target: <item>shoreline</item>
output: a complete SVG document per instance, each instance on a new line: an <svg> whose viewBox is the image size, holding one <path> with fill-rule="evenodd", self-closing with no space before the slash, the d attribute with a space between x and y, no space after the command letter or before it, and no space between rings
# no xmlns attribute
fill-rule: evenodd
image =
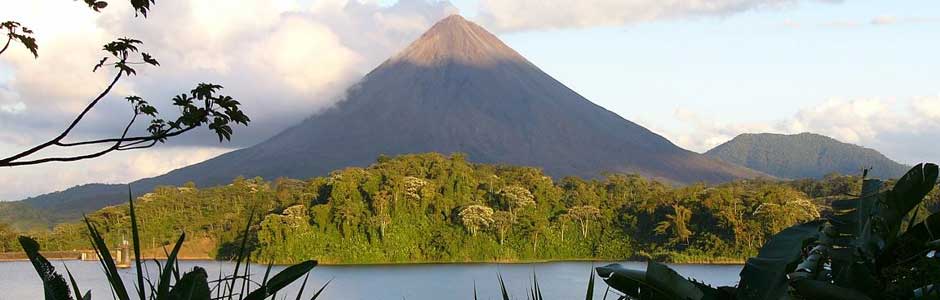
<svg viewBox="0 0 940 300"><path fill-rule="evenodd" d="M513 265L518 264L540 264L574 262L645 262L652 259L640 257L635 257L631 258L614 259L598 258L577 258L555 259L509 260L458 261L428 261L406 262L370 262L356 263L342 262L318 261L318 265L323 266L394 266L417 265L464 265L497 264ZM721 257L713 259L694 259L675 261L665 261L666 264L681 265L744 265L746 260ZM0 253L0 257L18 256L22 254L22 258L18 257L12 258L0 258L0 263L30 261L23 252L17 253ZM177 257L179 261L204 261L223 262L228 261L205 256ZM51 261L98 261L96 260L82 260L77 258L59 257L46 257ZM145 261L156 259L165 261L166 257L158 256L144 256L140 258ZM292 263L273 263L277 266L284 266L289 265Z"/></svg>

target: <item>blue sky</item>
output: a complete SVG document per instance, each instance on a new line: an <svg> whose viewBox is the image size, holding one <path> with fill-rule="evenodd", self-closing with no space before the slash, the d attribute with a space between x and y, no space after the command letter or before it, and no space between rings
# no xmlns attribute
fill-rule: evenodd
<svg viewBox="0 0 940 300"><path fill-rule="evenodd" d="M773 132L814 131L886 152L888 156L906 163L939 159L940 155L919 151L903 151L911 145L895 146L897 138L886 136L857 137L851 133L838 135L847 128L814 128L810 126L789 126L802 111L811 110L828 102L847 103L861 101L876 101L893 110L902 119L914 119L905 107L912 99L940 97L940 42L940 1L846 1L841 3L804 2L782 8L752 10L724 16L679 18L610 26L506 32L498 34L507 43L556 78L589 99L631 120L638 122L695 151L704 151L734 136L710 131L739 132L762 129ZM454 1L455 5L470 19L476 18L478 3L474 1ZM922 141L928 147L940 146L934 134ZM718 123L717 129L699 128L703 123ZM879 117L859 118L857 122L868 122ZM940 105L936 100L925 103ZM706 136L719 135L707 141Z"/></svg>
<svg viewBox="0 0 940 300"><path fill-rule="evenodd" d="M810 131L879 150L902 163L940 160L940 52L940 1L735 0L580 0L492 0L439 2L419 0L289 0L261 1L200 0L159 2L148 20L134 19L128 7L113 5L99 15L76 3L61 4L56 0L16 1L0 12L0 19L17 18L37 30L41 55L37 61L22 50L0 55L0 156L27 147L62 129L57 120L67 117L101 86L102 73L88 74L89 68L100 56L100 45L118 35L138 37L163 64L121 85L114 95L141 94L148 98L166 98L193 83L208 80L220 82L243 102L254 120L252 127L237 130L233 144L208 143L210 135L200 134L150 150L107 157L93 162L0 172L0 200L10 200L88 182L122 182L152 176L257 142L337 101L345 88L406 45L437 20L455 11L487 28L549 74L592 101L658 133L686 149L702 152L743 132L795 133ZM116 121L108 116L125 108L121 101L105 104L81 131L86 137L111 135ZM206 11L211 11L214 21L206 24ZM60 10L43 9L49 5L60 5ZM160 26L172 22L181 26Z"/></svg>

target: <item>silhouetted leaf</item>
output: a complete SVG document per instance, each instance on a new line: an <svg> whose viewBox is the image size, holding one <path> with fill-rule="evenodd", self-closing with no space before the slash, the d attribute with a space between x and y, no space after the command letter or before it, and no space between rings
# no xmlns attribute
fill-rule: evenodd
<svg viewBox="0 0 940 300"><path fill-rule="evenodd" d="M317 265L317 261L310 260L293 265L283 270L271 278L266 285L262 286L248 294L243 300L262 300L282 289L298 279L302 276L304 276Z"/></svg>
<svg viewBox="0 0 940 300"><path fill-rule="evenodd" d="M50 264L48 260L39 253L39 246L36 241L28 237L20 236L19 241L24 251L27 255L34 268L42 281L45 298L47 300L72 300L68 285L62 275L55 272L55 268Z"/></svg>
<svg viewBox="0 0 940 300"><path fill-rule="evenodd" d="M197 266L193 268L193 270L182 275L165 299L180 300L207 300L211 298L210 290L207 279L207 272L202 268Z"/></svg>

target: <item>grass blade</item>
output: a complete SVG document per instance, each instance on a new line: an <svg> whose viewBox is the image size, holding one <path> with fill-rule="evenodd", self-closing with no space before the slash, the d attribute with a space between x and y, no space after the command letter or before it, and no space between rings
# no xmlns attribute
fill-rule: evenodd
<svg viewBox="0 0 940 300"><path fill-rule="evenodd" d="M588 287L586 295L586 300L591 300L593 299L594 287L594 280L595 282L594 275L594 268L592 264L592 267L590 271L590 277L588 285Z"/></svg>
<svg viewBox="0 0 940 300"><path fill-rule="evenodd" d="M474 280L473 285L473 290L474 300L478 300L478 295L476 285Z"/></svg>
<svg viewBox="0 0 940 300"><path fill-rule="evenodd" d="M63 265L67 272L71 285L73 289L73 293L74 293L76 297L80 297L81 294L80 289L78 285L70 271L67 266L63 264Z"/></svg>
<svg viewBox="0 0 940 300"><path fill-rule="evenodd" d="M160 274L157 291L157 299L167 299L169 292L170 281L173 270L177 256L182 244L185 239L185 232L180 234L180 236L172 251L170 253L164 266L163 270Z"/></svg>
<svg viewBox="0 0 940 300"><path fill-rule="evenodd" d="M301 300L302 295L308 280L309 276L309 271L305 276L301 286L299 290L295 299L296 300Z"/></svg>
<svg viewBox="0 0 940 300"><path fill-rule="evenodd" d="M134 254L137 277L138 293L139 299L147 299L145 295L143 274L141 265L140 250L139 229L137 221L133 198L133 196L130 185L128 185L129 208L130 212L131 230L132 241Z"/></svg>
<svg viewBox="0 0 940 300"><path fill-rule="evenodd" d="M534 291L534 296L536 300L544 300L543 296L540 290L540 287L537 280L536 274L533 271Z"/></svg>
<svg viewBox="0 0 940 300"><path fill-rule="evenodd" d="M282 289L306 274L317 265L317 261L310 260L288 267L272 277L266 285L262 286L248 294L244 299L247 300L262 300Z"/></svg>
<svg viewBox="0 0 940 300"><path fill-rule="evenodd" d="M510 300L509 294L508 293L506 289L504 281L501 275L501 274L498 273L498 279L500 286L503 300Z"/></svg>
<svg viewBox="0 0 940 300"><path fill-rule="evenodd" d="M231 279L231 284L229 288L229 292L228 299L231 300L234 290L234 286L237 280L238 274L239 269L240 271L241 262L244 257L244 253L246 249L249 231L254 215L252 210L249 214L248 222L246 224L245 229L242 235L242 242L241 242L238 254L236 256L236 265L233 272Z"/></svg>
<svg viewBox="0 0 940 300"><path fill-rule="evenodd" d="M266 285L269 277L269 275L273 265L273 261L269 263L264 274L263 279L261 285L264 286Z"/></svg>
<svg viewBox="0 0 940 300"><path fill-rule="evenodd" d="M93 247L98 255L110 284L115 297L121 300L131 300L125 286L117 270L116 266L104 240L96 228L86 216L85 218L85 222L88 228L89 233L91 237Z"/></svg>
<svg viewBox="0 0 940 300"><path fill-rule="evenodd" d="M325 283L313 296L311 299L312 300L316 300L325 289L332 281L334 279L331 279Z"/></svg>

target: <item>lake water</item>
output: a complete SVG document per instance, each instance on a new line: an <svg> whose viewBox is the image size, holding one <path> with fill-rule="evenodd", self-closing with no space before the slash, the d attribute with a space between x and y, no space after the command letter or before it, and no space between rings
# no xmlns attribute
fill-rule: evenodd
<svg viewBox="0 0 940 300"><path fill-rule="evenodd" d="M354 300L359 299L402 300L472 299L475 282L480 299L501 299L496 273L501 273L513 299L524 299L535 271L545 299L584 299L592 262L554 262L529 264L441 264L407 265L331 266L318 266L311 273L305 296L306 300L328 280L334 279L319 299L331 299ZM28 262L0 262L0 300L42 299L42 287L38 276ZM111 299L110 290L98 262L68 261L52 261L58 271L65 275L63 264L68 266L83 292L91 288L93 299ZM669 265L681 274L713 285L735 285L742 265ZM200 266L208 270L210 280L217 278L220 269L230 274L234 264L215 261L184 261L180 263L180 270L190 270L194 266ZM134 287L134 269L122 269L123 279L130 290ZM596 277L595 299L601 299L607 286ZM263 275L265 266L252 265L251 272L260 280ZM287 289L288 298L293 299L300 284L299 280ZM645 263L635 262L624 262L628 267L645 269ZM279 271L285 267L275 267L271 272ZM612 292L607 299L617 299ZM155 266L151 263L148 268L153 272ZM596 262L592 264L599 266L608 264Z"/></svg>

